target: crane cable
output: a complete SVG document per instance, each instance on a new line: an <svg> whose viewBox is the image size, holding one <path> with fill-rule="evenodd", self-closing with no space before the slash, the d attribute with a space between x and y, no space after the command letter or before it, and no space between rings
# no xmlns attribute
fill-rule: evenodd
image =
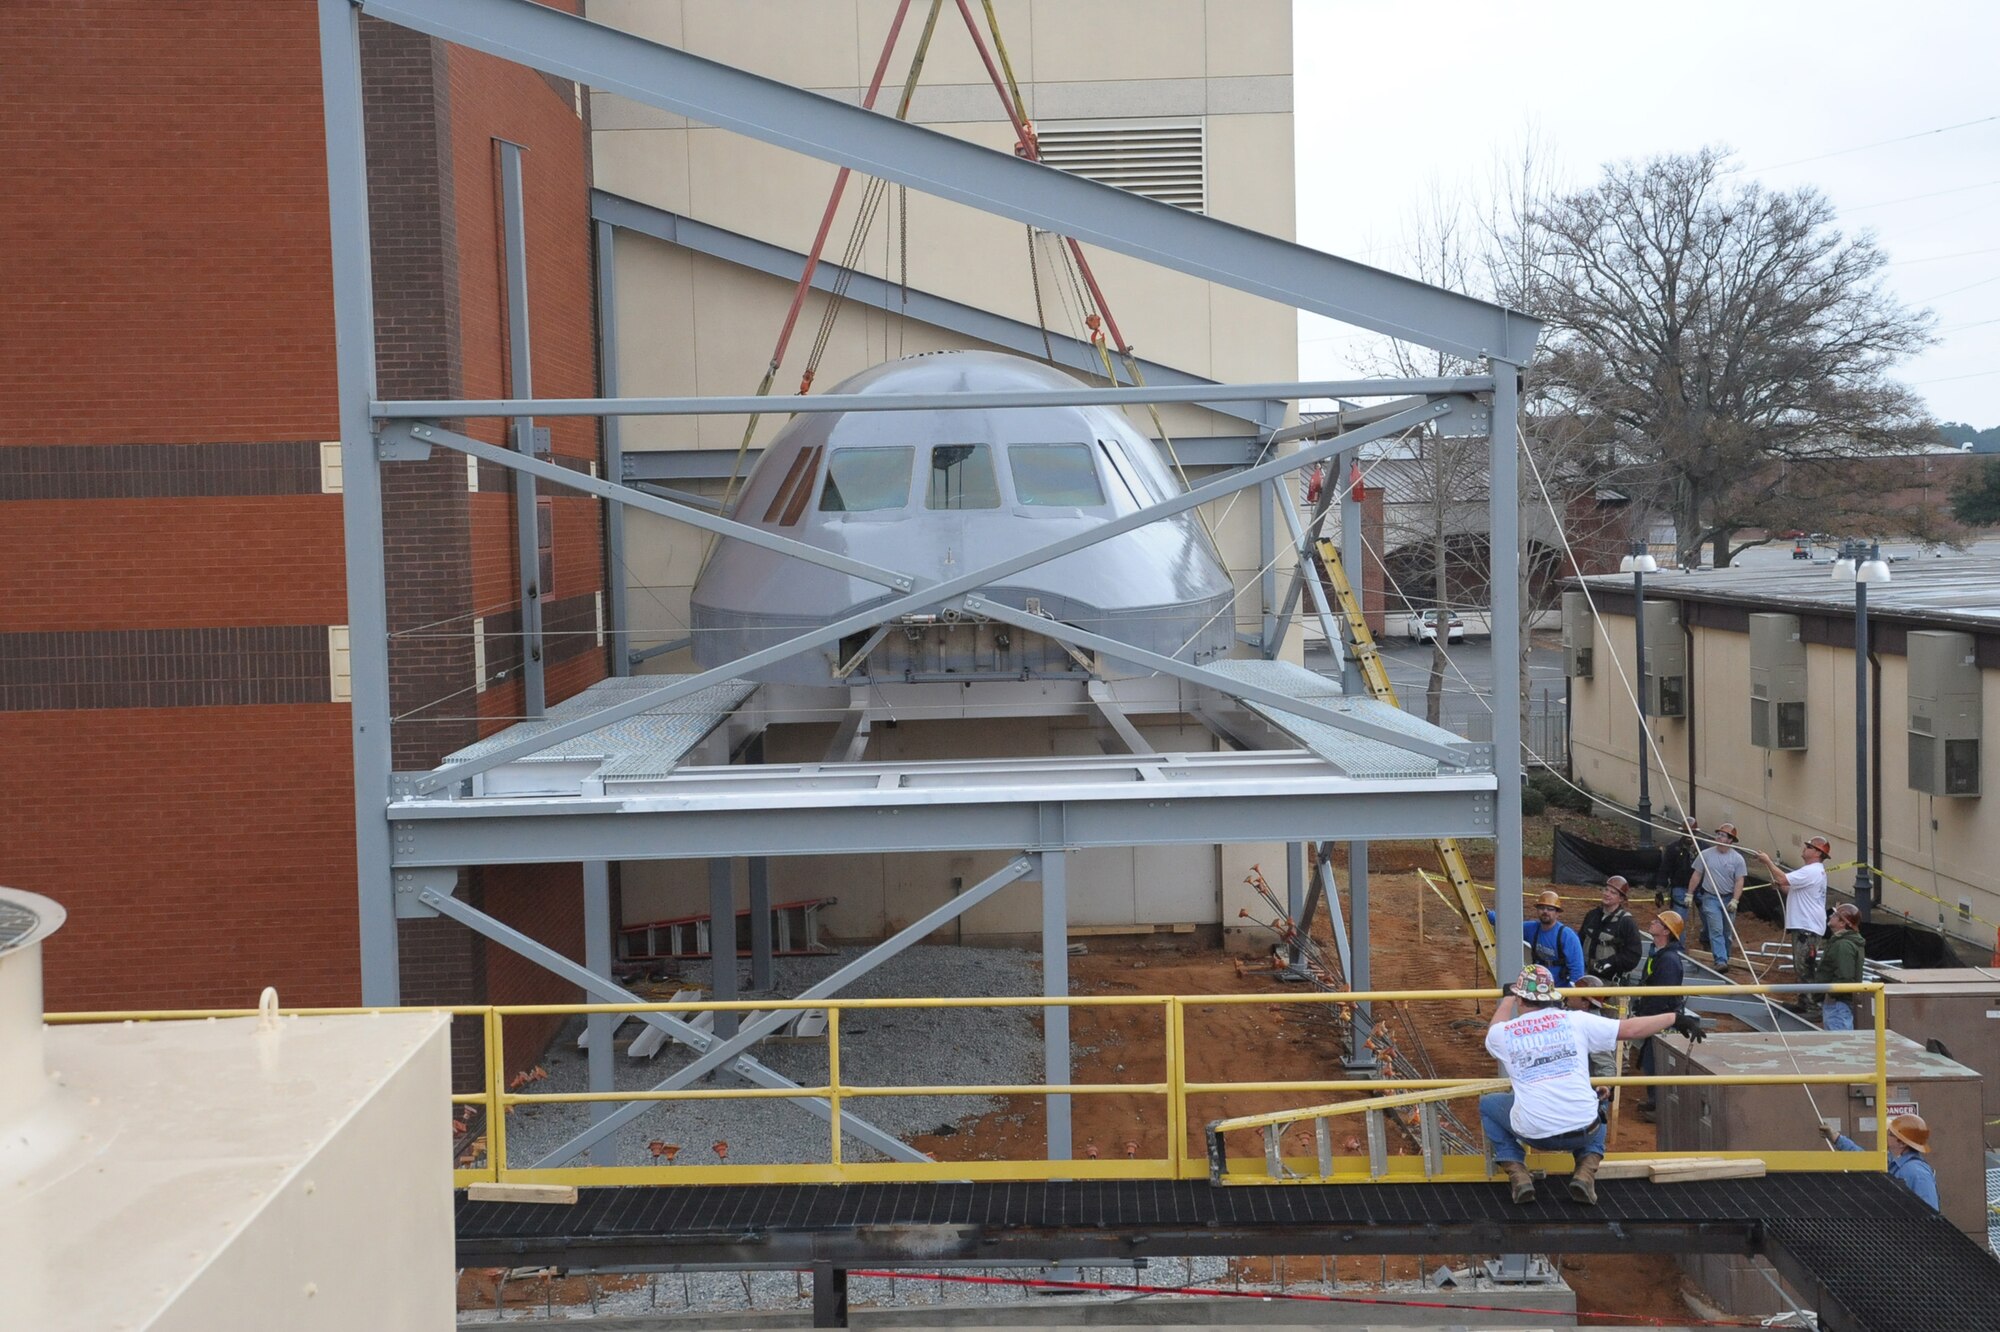
<svg viewBox="0 0 2000 1332"><path fill-rule="evenodd" d="M991 53L966 0L956 0L958 8L1017 135L1016 153L1030 161L1041 161L1040 145L1008 53L992 0L981 0L992 42ZM1134 386L1144 387L1145 381L1137 360L1119 328L1079 242L1069 237L1063 237L1069 260L1091 296L1086 308L1090 338L1103 363L1106 380L1115 387L1118 383L1107 346L1107 333ZM1174 470L1184 489L1193 488L1155 403L1145 405L1156 434L1165 447ZM1199 508L1194 513L1218 558L1221 552L1207 517ZM1032 245L1033 230L1030 226L1031 270L1036 289L1038 320L1041 315L1039 277L1033 274Z"/></svg>
<svg viewBox="0 0 2000 1332"><path fill-rule="evenodd" d="M766 372L754 396L769 396L814 276L852 170L843 166L838 172L781 328ZM861 106L872 111L886 74L887 68L912 0L900 0ZM721 512L728 514L747 454L762 414L751 414L741 439L723 492ZM913 82L943 0L932 0L930 14L912 71ZM715 538L711 536L703 560L713 550ZM907 109L908 91L899 119Z"/></svg>

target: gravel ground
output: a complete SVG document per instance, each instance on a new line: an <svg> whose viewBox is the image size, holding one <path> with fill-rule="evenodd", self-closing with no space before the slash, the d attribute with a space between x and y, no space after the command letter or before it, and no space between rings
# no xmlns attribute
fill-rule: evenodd
<svg viewBox="0 0 2000 1332"><path fill-rule="evenodd" d="M809 1310L811 1301L810 1276L789 1272L660 1273L635 1289L603 1292L595 1301L571 1305L533 1303L502 1315L491 1308L461 1310L459 1325L723 1312ZM1282 1285L1247 1283L1230 1277L1227 1258L1157 1259L1142 1270L1127 1266L956 1268L956 1274L1159 1286L1193 1286L1282 1293L1421 1298L1436 1289L1427 1281L1360 1282L1317 1279L1289 1280ZM1038 1310L1065 1303L1092 1304L1133 1300L1133 1294L1112 1292L1055 1296L1032 1294L1020 1287L930 1280L851 1277L849 1301L854 1308L935 1307L1032 1303ZM1460 1292L1492 1291L1495 1286L1461 1267L1454 1273ZM1323 1268L1307 1260L1294 1263L1293 1272L1302 1278L1319 1278ZM545 1287L533 1278L525 1278L509 1295L514 1300Z"/></svg>
<svg viewBox="0 0 2000 1332"><path fill-rule="evenodd" d="M1036 1009L910 1009L849 1013L843 1018L841 1036L843 1083L887 1085L1041 1082L1042 1046ZM716 1100L661 1105L592 1150L593 1165L655 1164L647 1145L653 1139L681 1145L680 1164L713 1163L712 1143L727 1141L729 1164L820 1162L827 1160L830 1139L823 1121L802 1108L777 1100ZM894 958L842 991L844 998L1039 994L1040 960L1020 951L920 945ZM893 1097L849 1101L844 1110L900 1137L934 1130L969 1115L993 1112L999 1103L980 1097ZM588 1125L587 1105L523 1106L508 1119L509 1163L528 1166ZM652 1060L630 1060L625 1048L646 1028L628 1021L615 1039L617 1088L651 1088L695 1056L671 1040ZM755 1058L802 1085L820 1085L826 1077L825 1041L773 1041L755 1047ZM564 1030L542 1062L550 1077L524 1090L539 1092L587 1090L586 1053L575 1045L581 1017ZM775 960L775 994L744 993L745 1000L794 995L857 955L852 949L844 954ZM707 989L708 965L691 964L680 971L682 987ZM882 1159L850 1136L843 1151L852 1162ZM712 1086L745 1085L732 1075L722 1075Z"/></svg>

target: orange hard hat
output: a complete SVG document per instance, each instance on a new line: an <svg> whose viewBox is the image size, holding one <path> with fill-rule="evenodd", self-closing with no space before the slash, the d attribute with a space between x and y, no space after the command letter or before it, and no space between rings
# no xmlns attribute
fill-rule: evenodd
<svg viewBox="0 0 2000 1332"><path fill-rule="evenodd" d="M1675 940L1680 938L1685 926L1684 918L1679 912L1669 909L1658 913L1656 920Z"/></svg>
<svg viewBox="0 0 2000 1332"><path fill-rule="evenodd" d="M1563 909L1561 896L1553 890L1541 892L1536 901L1536 905L1538 909L1545 907L1551 907L1559 911Z"/></svg>
<svg viewBox="0 0 2000 1332"><path fill-rule="evenodd" d="M1921 1154L1929 1154L1930 1129L1922 1117L1912 1114L1901 1114L1893 1117L1888 1126L1889 1135Z"/></svg>

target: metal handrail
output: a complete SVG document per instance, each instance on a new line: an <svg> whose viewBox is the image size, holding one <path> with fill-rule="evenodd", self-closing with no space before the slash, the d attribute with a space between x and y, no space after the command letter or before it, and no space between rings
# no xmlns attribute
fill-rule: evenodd
<svg viewBox="0 0 2000 1332"><path fill-rule="evenodd" d="M1379 1109L1403 1093L1440 1093L1437 1100L1486 1090L1493 1079L1326 1080L1197 1082L1188 1078L1187 1010L1248 1004L1297 1005L1494 999L1491 989L1276 994L953 997L631 1003L282 1008L289 1017L348 1016L403 1012L446 1013L482 1021L484 1084L478 1092L453 1092L450 1102L484 1109L487 1135L485 1163L455 1171L457 1183L512 1181L589 1185L752 1182L885 1182L918 1180L1195 1179L1207 1175L1207 1155L1188 1152L1189 1101L1196 1096L1366 1090ZM1144 1082L917 1086L850 1084L840 1074L840 1020L842 1012L910 1008L1086 1008L1158 1008L1163 1014L1164 1078ZM521 1092L507 1088L504 1024L508 1017L780 1012L819 1009L827 1014L828 1071L823 1085L794 1088L688 1088L672 1091ZM845 1162L842 1156L843 1101L890 1096L1113 1095L1160 1097L1166 1102L1167 1156L1108 1160ZM506 1164L506 1113L521 1105L822 1098L830 1105L828 1159L823 1163L517 1168ZM1873 1083L1878 1104L1888 1104L1886 1005L1881 982L1828 985L1686 986L1670 990L1635 986L1599 986L1592 995L1873 994L1877 1054L1872 1078L1835 1073L1617 1076L1591 1080L1597 1086L1801 1085ZM1886 1167L1887 1120L1881 1120L1874 1150L1681 1153L1706 1157L1759 1157L1773 1170L1866 1170ZM255 1017L255 1008L164 1011L122 1010L46 1014L50 1024L171 1021ZM1419 1176L1393 1168L1384 1174L1342 1173L1341 1180L1485 1177L1484 1157L1441 1157L1442 1170ZM1298 1120L1343 1109L1321 1105L1262 1117Z"/></svg>

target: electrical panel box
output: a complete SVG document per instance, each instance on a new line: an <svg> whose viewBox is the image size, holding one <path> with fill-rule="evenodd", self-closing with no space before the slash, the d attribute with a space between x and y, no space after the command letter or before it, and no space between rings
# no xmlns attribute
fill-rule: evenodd
<svg viewBox="0 0 2000 1332"><path fill-rule="evenodd" d="M1807 746L1806 650L1797 615L1777 613L1753 613L1748 616L1751 658L1750 673L1750 738L1753 746L1769 750L1804 750Z"/></svg>
<svg viewBox="0 0 2000 1332"><path fill-rule="evenodd" d="M1976 661L1974 640L1970 634L1947 631L1911 631L1907 634L1909 787L1936 796L1978 796L1981 790L1982 673Z"/></svg>
<svg viewBox="0 0 2000 1332"><path fill-rule="evenodd" d="M1593 674L1594 642L1594 624L1588 595L1579 589L1562 593L1562 637L1566 677L1589 680Z"/></svg>
<svg viewBox="0 0 2000 1332"><path fill-rule="evenodd" d="M1686 713L1686 644L1683 636L1679 602L1654 600L1644 605L1645 658L1643 664L1643 702L1646 715L1682 718Z"/></svg>

